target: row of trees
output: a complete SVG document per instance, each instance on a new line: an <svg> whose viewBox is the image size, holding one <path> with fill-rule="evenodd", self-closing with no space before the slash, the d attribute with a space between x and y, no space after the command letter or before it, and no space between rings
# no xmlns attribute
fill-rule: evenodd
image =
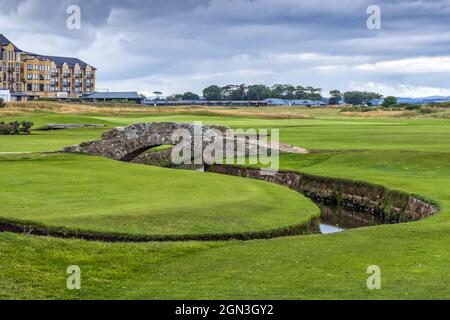
<svg viewBox="0 0 450 320"><path fill-rule="evenodd" d="M240 85L229 85L222 87L215 85L211 85L203 90L203 95L206 100L215 101L239 101L262 100L270 98L293 99L316 100L322 100L321 90L320 88L296 86L285 84L277 84L271 87L264 85L248 85L242 84ZM197 94L191 92L187 92L183 94L174 94L168 97L167 100L196 100L200 98Z"/></svg>
<svg viewBox="0 0 450 320"><path fill-rule="evenodd" d="M203 92L205 99L210 100L241 100L245 101L254 100L262 100L270 98L291 99L320 100L323 98L321 94L322 89L309 86L307 87L299 86L295 86L288 84L277 84L270 87L263 85L248 85L243 84L239 85L229 85L222 87L215 85L210 86L204 89Z"/></svg>
<svg viewBox="0 0 450 320"><path fill-rule="evenodd" d="M343 93L338 90L330 90L330 96L329 105L336 105L343 101L347 104L356 105L371 105L383 98L381 94L373 92L361 91L350 91Z"/></svg>
<svg viewBox="0 0 450 320"><path fill-rule="evenodd" d="M213 101L239 101L262 100L272 98L310 100L319 101L323 99L320 88L297 86L286 84L277 84L271 87L264 85L248 85L243 84L239 85L229 85L222 87L215 85L211 85L203 90L203 96L206 100ZM371 105L376 101L380 100L383 96L379 93L363 91L350 91L342 93L340 90L333 90L329 92L330 98L329 105L337 105L343 101L348 104L357 105ZM175 94L165 98L168 100L199 100L200 96L191 92L187 92L183 94Z"/></svg>

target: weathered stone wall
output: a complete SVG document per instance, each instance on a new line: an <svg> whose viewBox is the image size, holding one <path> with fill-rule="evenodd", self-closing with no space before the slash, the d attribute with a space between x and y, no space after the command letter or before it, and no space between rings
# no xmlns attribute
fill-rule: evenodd
<svg viewBox="0 0 450 320"><path fill-rule="evenodd" d="M293 146L285 145L273 146L262 140L249 136L232 135L228 128L211 125L206 126L184 123L153 122L155 123L144 123L132 125L125 128L115 128L103 134L101 140L86 142L79 145L67 147L62 150L63 152L80 153L103 156L116 160L131 162L141 155L147 150L151 148L163 145L171 145L178 144L178 141L173 141L173 134L179 130L184 130L191 136L191 148L192 154L204 156L203 161L209 163L213 163L226 158L233 158L236 156L256 156L260 152L269 155L274 151L283 152L307 153L307 150ZM214 147L223 148L221 154L214 154L202 153L210 145L218 139L223 139ZM205 133L210 130L214 130L215 134L214 138L209 138L213 141L207 141ZM142 156L139 161L148 162L154 156ZM160 154L166 157L164 160L170 160L170 154ZM238 149L240 154L237 154Z"/></svg>
<svg viewBox="0 0 450 320"><path fill-rule="evenodd" d="M362 213L371 217L381 223L396 223L419 220L436 214L439 209L435 206L427 203L405 193L390 190L385 187L362 182L357 182L349 180L320 177L300 173L283 171L273 175L262 175L260 170L224 165L207 166L207 171L222 174L262 180L286 186L303 194L311 198L316 202L331 205L339 206L345 209Z"/></svg>
<svg viewBox="0 0 450 320"><path fill-rule="evenodd" d="M125 128L115 128L103 134L101 140L88 142L83 143L79 145L64 148L63 152L83 153L87 154L103 156L116 160L127 161L131 161L144 152L149 149L157 146L174 144L172 137L173 133L178 130L186 130L191 136L193 142L196 138L196 133L203 135L207 130L214 129L224 133L227 128L218 126L203 126L185 123L153 122L155 123L145 123L132 125ZM200 149L205 147L201 144L194 146Z"/></svg>

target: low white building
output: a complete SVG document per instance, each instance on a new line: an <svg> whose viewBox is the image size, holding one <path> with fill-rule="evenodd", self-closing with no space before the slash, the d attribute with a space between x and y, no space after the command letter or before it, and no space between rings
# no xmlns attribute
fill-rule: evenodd
<svg viewBox="0 0 450 320"><path fill-rule="evenodd" d="M0 99L3 99L4 102L8 102L12 99L11 98L10 90L0 90Z"/></svg>

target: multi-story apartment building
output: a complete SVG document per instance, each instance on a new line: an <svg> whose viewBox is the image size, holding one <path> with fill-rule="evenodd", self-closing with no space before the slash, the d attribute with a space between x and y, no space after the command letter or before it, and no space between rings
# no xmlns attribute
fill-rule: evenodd
<svg viewBox="0 0 450 320"><path fill-rule="evenodd" d="M10 41L0 33L0 89L10 90L12 97L18 100L34 99L41 97L68 98L74 98L95 92L96 72L96 68L76 58L49 56L27 52L19 49Z"/></svg>

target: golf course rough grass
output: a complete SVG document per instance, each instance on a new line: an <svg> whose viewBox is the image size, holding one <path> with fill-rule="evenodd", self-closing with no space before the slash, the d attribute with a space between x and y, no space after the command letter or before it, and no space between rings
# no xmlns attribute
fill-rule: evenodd
<svg viewBox="0 0 450 320"><path fill-rule="evenodd" d="M132 240L158 239L171 236L192 239L200 235L251 234L260 232L262 237L276 230L284 230L309 224L310 220L319 216L319 209L308 199L289 189L264 182L248 181L233 177L223 177L191 171L179 171L124 163L103 158L83 155L57 154L30 154L26 155L0 155L0 180L2 184L2 191L0 221L25 222L32 226L88 234L99 235L104 234Z"/></svg>
<svg viewBox="0 0 450 320"><path fill-rule="evenodd" d="M110 298L118 299L341 299L450 299L450 165L450 121L430 118L368 118L348 117L326 108L299 110L312 115L312 119L281 120L228 116L150 115L56 115L67 123L76 123L72 117L80 117L80 123L104 121L110 127L148 121L202 121L206 124L220 124L240 128L280 128L281 141L314 150L310 155L281 155L282 170L293 170L317 175L365 181L419 196L439 204L440 212L436 216L417 222L395 225L386 225L350 230L338 234L286 237L269 240L214 242L142 243L107 243L0 233L0 297L6 299L31 298L86 299ZM27 137L15 137L15 143L2 139L0 145L0 152L57 150L64 146L98 138L103 130L91 129L78 129L56 134L51 133L33 134ZM66 287L68 265L79 265L82 273L82 290L69 291ZM376 264L381 268L382 290L368 290L366 283L368 276L367 267ZM54 114L39 114L37 120L29 113L20 115L21 119L44 123ZM46 176L41 179L43 183L52 177ZM83 136L74 137L83 131Z"/></svg>

